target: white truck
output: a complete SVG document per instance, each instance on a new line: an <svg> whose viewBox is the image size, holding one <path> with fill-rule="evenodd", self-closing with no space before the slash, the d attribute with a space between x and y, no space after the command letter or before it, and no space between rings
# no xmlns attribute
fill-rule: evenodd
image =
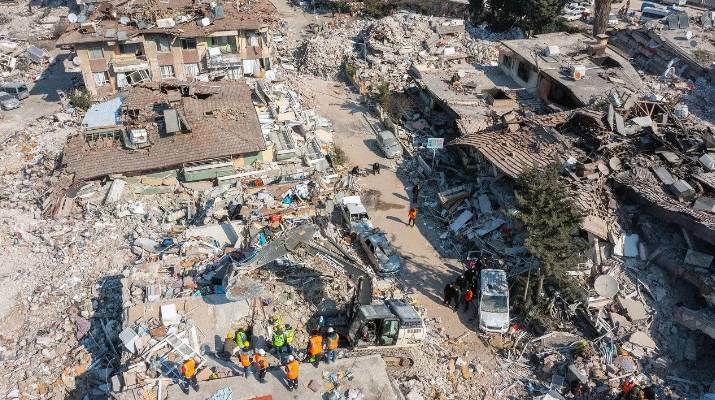
<svg viewBox="0 0 715 400"><path fill-rule="evenodd" d="M374 228L366 209L361 201L360 196L347 196L342 199L340 209L342 218L350 234L356 234L362 232L368 232L373 230Z"/></svg>
<svg viewBox="0 0 715 400"><path fill-rule="evenodd" d="M509 292L506 273L504 270L496 269L482 269L480 272L479 307L478 305L479 321L479 329L486 332L495 333L507 333L510 324L509 307Z"/></svg>

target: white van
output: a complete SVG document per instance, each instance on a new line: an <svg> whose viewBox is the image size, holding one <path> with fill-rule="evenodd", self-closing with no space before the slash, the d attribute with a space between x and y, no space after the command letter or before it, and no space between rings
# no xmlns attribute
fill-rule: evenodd
<svg viewBox="0 0 715 400"><path fill-rule="evenodd" d="M480 271L479 314L479 329L486 332L499 333L507 333L510 324L509 307L509 294L506 271L498 269L484 269Z"/></svg>

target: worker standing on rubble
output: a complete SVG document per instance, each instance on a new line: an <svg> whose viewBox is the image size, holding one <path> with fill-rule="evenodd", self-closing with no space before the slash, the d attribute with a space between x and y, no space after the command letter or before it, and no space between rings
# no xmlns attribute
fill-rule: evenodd
<svg viewBox="0 0 715 400"><path fill-rule="evenodd" d="M655 387L653 386L648 386L644 388L637 384L632 381L626 381L622 386L622 391L618 396L617 400L655 400L657 399Z"/></svg>
<svg viewBox="0 0 715 400"><path fill-rule="evenodd" d="M419 184L417 183L413 186L412 190L413 200L416 204L417 203L419 195L421 189Z"/></svg>
<svg viewBox="0 0 715 400"><path fill-rule="evenodd" d="M188 356L185 356L180 371L184 380L184 384L180 385L180 387L185 394L189 394L189 387L192 387L195 391L199 391L199 386L197 381L196 372L196 363L194 359Z"/></svg>
<svg viewBox="0 0 715 400"><path fill-rule="evenodd" d="M335 328L329 327L327 332L328 332L326 339L326 348L327 352L326 357L328 363L335 362L337 355L337 351L339 340L339 335L333 330Z"/></svg>
<svg viewBox="0 0 715 400"><path fill-rule="evenodd" d="M239 361L242 367L243 367L244 375L245 378L248 378L248 376L251 371L252 362L248 353L246 350L241 350L239 354Z"/></svg>
<svg viewBox="0 0 715 400"><path fill-rule="evenodd" d="M272 345L276 351L276 354L279 359L281 358L281 354L284 349L285 345L285 335L282 329L282 327L278 327L278 328L274 330L272 340Z"/></svg>
<svg viewBox="0 0 715 400"><path fill-rule="evenodd" d="M285 341L284 352L287 354L292 354L293 352L292 344L295 336L295 328L288 324L284 324L284 335Z"/></svg>
<svg viewBox="0 0 715 400"><path fill-rule="evenodd" d="M288 362L285 366L285 371L289 390L298 389L299 363L292 355L288 355Z"/></svg>
<svg viewBox="0 0 715 400"><path fill-rule="evenodd" d="M265 351L262 349L258 349L256 354L254 356L254 361L256 369L258 373L258 380L262 383L264 383L267 370L269 366L267 359L265 356Z"/></svg>
<svg viewBox="0 0 715 400"><path fill-rule="evenodd" d="M250 347L250 343L248 339L248 336L243 328L239 328L235 333L234 338L238 348L242 350L246 350Z"/></svg>
<svg viewBox="0 0 715 400"><path fill-rule="evenodd" d="M415 223L417 214L417 210L415 207L411 207L408 213L408 226L415 226Z"/></svg>
<svg viewBox="0 0 715 400"><path fill-rule="evenodd" d="M309 339L308 347L307 352L309 356L308 362L312 363L317 368L319 364L319 358L323 350L323 339L318 329L315 330L313 330Z"/></svg>

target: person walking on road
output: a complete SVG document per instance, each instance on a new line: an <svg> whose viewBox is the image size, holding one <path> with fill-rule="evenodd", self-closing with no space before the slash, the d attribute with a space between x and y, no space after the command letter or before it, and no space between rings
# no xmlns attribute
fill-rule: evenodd
<svg viewBox="0 0 715 400"><path fill-rule="evenodd" d="M289 390L298 389L299 364L297 360L296 361L293 355L289 355L287 364L285 366L285 371Z"/></svg>
<svg viewBox="0 0 715 400"><path fill-rule="evenodd" d="M372 165L372 169L373 175L375 175L380 174L380 170L381 166L378 162L376 162Z"/></svg>
<svg viewBox="0 0 715 400"><path fill-rule="evenodd" d="M417 213L417 209L413 207L409 209L408 216L408 226L415 226L415 224Z"/></svg>

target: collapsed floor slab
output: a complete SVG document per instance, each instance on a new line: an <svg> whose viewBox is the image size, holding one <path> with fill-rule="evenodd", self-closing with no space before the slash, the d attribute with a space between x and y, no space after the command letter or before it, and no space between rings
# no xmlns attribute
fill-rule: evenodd
<svg viewBox="0 0 715 400"><path fill-rule="evenodd" d="M298 389L291 392L287 390L283 371L276 366L272 366L264 384L258 382L252 375L247 379L243 377L234 377L202 382L198 392L192 391L187 397L177 385L171 385L167 390L167 400L177 399L188 400L209 398L220 389L229 388L233 391L233 400L250 399L268 395L274 400L293 399L298 398L306 400L323 400L327 392L334 386L322 377L335 372L339 377L350 372L351 379L340 379L340 392L344 393L350 389L359 389L364 396L364 400L395 400L403 398L388 376L384 360L378 354L369 356L341 359L330 365L322 364L317 368L309 364L301 364L300 371L300 384ZM319 384L320 389L315 392L307 386L312 381Z"/></svg>

